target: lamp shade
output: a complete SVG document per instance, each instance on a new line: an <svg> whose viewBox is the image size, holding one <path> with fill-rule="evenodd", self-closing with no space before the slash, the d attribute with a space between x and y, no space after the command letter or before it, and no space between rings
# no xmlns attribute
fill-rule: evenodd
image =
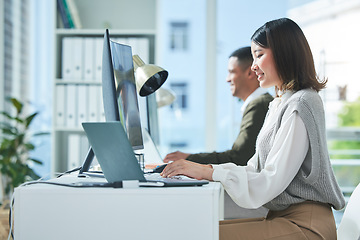
<svg viewBox="0 0 360 240"><path fill-rule="evenodd" d="M154 92L159 88L162 86L162 85L166 80L168 76L168 72L162 68L158 66L151 64L145 64L142 60L138 55L134 55L133 58L134 65L135 71L136 85L140 96L145 96L149 95Z"/></svg>
<svg viewBox="0 0 360 240"><path fill-rule="evenodd" d="M165 89L162 87L158 89L155 94L156 94L156 98L157 106L158 108L172 104L176 98L175 93L169 89Z"/></svg>

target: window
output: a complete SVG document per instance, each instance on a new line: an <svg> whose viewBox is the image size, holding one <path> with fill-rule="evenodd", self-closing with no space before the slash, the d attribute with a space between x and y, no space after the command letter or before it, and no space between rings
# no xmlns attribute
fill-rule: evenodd
<svg viewBox="0 0 360 240"><path fill-rule="evenodd" d="M172 83L170 84L171 88L175 93L176 94L176 98L172 105L170 107L173 109L187 109L188 107L188 84L184 82L180 82L182 83Z"/></svg>
<svg viewBox="0 0 360 240"><path fill-rule="evenodd" d="M170 147L172 150L173 148L175 152L177 150L179 149L187 147L189 145L185 142L172 142L170 143Z"/></svg>
<svg viewBox="0 0 360 240"><path fill-rule="evenodd" d="M170 46L171 50L175 50L184 51L188 49L188 23L184 22L173 22L171 23L170 24L171 27L170 32Z"/></svg>
<svg viewBox="0 0 360 240"><path fill-rule="evenodd" d="M4 72L4 79L1 87L4 95L3 97L16 97L23 101L27 100L29 86L28 85L28 79L29 73L28 64L29 51L28 53L29 25L29 1L16 1L6 0L3 5L4 9L4 15L2 19L4 26L4 62L3 70ZM6 101L4 108L7 112L11 108Z"/></svg>

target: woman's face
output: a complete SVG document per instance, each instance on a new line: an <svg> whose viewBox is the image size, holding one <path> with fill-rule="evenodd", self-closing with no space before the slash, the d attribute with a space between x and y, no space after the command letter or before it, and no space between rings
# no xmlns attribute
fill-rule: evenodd
<svg viewBox="0 0 360 240"><path fill-rule="evenodd" d="M273 55L271 49L267 48L264 48L252 42L251 44L251 48L253 59L253 63L251 67L251 70L255 72L257 76L258 81L260 82L260 86L263 88L267 88L271 87L276 86L281 90L282 82L276 69L274 60Z"/></svg>

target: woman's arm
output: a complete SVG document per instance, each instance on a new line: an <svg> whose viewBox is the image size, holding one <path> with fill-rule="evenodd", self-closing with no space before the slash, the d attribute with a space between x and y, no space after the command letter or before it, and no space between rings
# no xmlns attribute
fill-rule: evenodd
<svg viewBox="0 0 360 240"><path fill-rule="evenodd" d="M182 160L175 161L168 164L161 174L161 176L166 177L170 177L178 175L185 175L192 178L199 179L204 179L212 181L212 175L214 170L213 169L211 165L205 165L197 163L196 163L182 159Z"/></svg>
<svg viewBox="0 0 360 240"><path fill-rule="evenodd" d="M249 164L245 167L238 166L231 169L225 169L220 165L214 166L213 180L221 182L228 193L239 206L247 208L257 208L268 202L277 196L286 189L298 172L308 151L309 145L309 141L306 129L304 124L297 112L293 112L289 116L282 124L274 140L273 146L269 154L264 167L260 172Z"/></svg>
<svg viewBox="0 0 360 240"><path fill-rule="evenodd" d="M235 164L205 165L195 163L184 160L180 160L169 164L163 171L162 176L167 177L178 175L185 175L193 178L220 181L228 193L239 206L247 208L257 208L271 200L285 190L300 169L309 147L309 141L306 129L304 124L297 112L293 112L289 116L283 123L278 132L275 138L273 147L269 154L263 170L258 172L253 163L246 166L236 166ZM254 161L255 156L250 160Z"/></svg>

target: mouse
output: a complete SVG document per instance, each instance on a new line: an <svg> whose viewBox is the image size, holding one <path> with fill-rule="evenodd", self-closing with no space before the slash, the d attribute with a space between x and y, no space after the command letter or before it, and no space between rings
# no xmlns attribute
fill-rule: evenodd
<svg viewBox="0 0 360 240"><path fill-rule="evenodd" d="M152 173L161 173L167 165L168 164L162 164L164 165L160 165L156 167L152 170Z"/></svg>

